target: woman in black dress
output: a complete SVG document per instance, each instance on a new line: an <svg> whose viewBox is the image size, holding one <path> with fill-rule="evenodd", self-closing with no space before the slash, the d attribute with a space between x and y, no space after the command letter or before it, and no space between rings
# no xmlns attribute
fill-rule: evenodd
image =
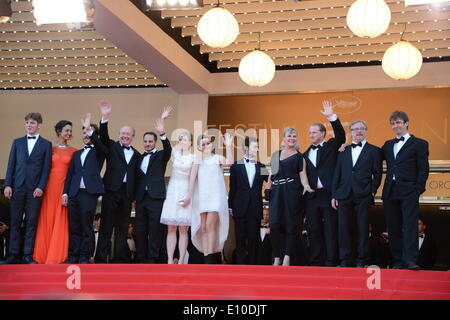
<svg viewBox="0 0 450 320"><path fill-rule="evenodd" d="M274 258L274 265L281 265L282 248L284 248L284 255L282 264L286 266L290 265L290 257L294 254L302 219L301 215L302 209L302 197L305 192L313 192L308 182L305 161L301 153L297 151L297 131L291 127L287 127L284 131L284 149L277 151L272 155L271 164L271 174L269 182L270 196L269 211L270 209L270 224L272 248L272 254ZM286 234L282 242L281 233Z"/></svg>

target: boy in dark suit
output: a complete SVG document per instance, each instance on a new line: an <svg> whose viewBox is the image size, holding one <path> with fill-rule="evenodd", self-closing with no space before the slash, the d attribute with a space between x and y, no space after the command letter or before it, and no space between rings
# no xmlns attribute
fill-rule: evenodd
<svg viewBox="0 0 450 320"><path fill-rule="evenodd" d="M386 141L382 148L383 157L387 164L387 174L384 185L382 197L389 235L390 248L393 259L393 268L416 270L421 268L416 264L419 249L417 224L419 211L419 197L425 190L426 183L429 173L428 157L429 153L428 142L408 133L409 121L408 115L402 111L394 111L391 115L389 121L397 138Z"/></svg>
<svg viewBox="0 0 450 320"><path fill-rule="evenodd" d="M257 161L258 145L258 138L246 137L244 141L243 148L245 156L240 161L236 161L230 168L230 187L228 200L230 208L235 221L236 243L236 258L237 264L257 264L257 249L260 225L261 220L263 217L263 205L262 192L263 182L267 181L268 177L263 164Z"/></svg>
<svg viewBox="0 0 450 320"><path fill-rule="evenodd" d="M421 269L426 270L432 270L434 265L436 261L436 243L430 234L426 232L427 226L423 218L418 219L419 245L419 252L417 262Z"/></svg>
<svg viewBox="0 0 450 320"><path fill-rule="evenodd" d="M370 209L374 201L374 197L381 183L382 171L381 149L367 142L366 139L368 127L366 122L361 120L356 120L350 126L350 132L353 140L351 145L347 146L345 150L339 154L333 180L332 189L332 199L331 204L334 210L338 210L338 234L340 267L348 267L352 266L351 258L352 248L352 234L351 230L353 209L356 208L356 218L358 235L357 256L356 266L361 268L365 266L368 261L367 243L369 238L368 234Z"/></svg>
<svg viewBox="0 0 450 320"><path fill-rule="evenodd" d="M14 140L10 152L6 176L4 194L6 198L10 199L11 213L10 218L9 237L9 253L7 259L0 264L11 264L20 263L19 258L20 254L21 234L20 230L25 212L25 228L24 245L22 262L26 264L37 264L32 260L38 217L43 195L51 168L52 146L50 142L39 135L39 131L42 125L42 116L38 113L29 113L25 118L25 127L27 132L27 136Z"/></svg>
<svg viewBox="0 0 450 320"><path fill-rule="evenodd" d="M64 263L74 263L87 264L94 253L94 243L95 243L93 222L96 211L98 198L104 191L103 183L100 174L107 151L106 147L100 142L98 135L98 127L94 124L90 124L91 115L87 114L83 122L83 141L85 145L83 149L79 150L74 153L67 173L64 187L62 204L68 206L69 228L70 237L69 240L69 251L68 258Z"/></svg>

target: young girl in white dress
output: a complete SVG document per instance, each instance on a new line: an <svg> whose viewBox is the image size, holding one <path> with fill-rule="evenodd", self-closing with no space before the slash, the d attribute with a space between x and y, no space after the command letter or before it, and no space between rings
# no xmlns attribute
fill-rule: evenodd
<svg viewBox="0 0 450 320"><path fill-rule="evenodd" d="M229 223L229 219L227 195L223 172L223 166L232 166L233 160L232 139L231 135L227 134L224 137L224 144L226 147L226 158L213 152L213 146L210 138L206 136L200 136L197 141L198 148L201 153L195 160L192 170L189 198L185 200L184 204L189 203L193 196L195 187L197 187L198 197L198 202L193 210L191 228L191 238L194 245L198 250L204 254L205 264L214 264L214 253L221 252L228 235Z"/></svg>
<svg viewBox="0 0 450 320"><path fill-rule="evenodd" d="M179 257L178 264L183 264L188 244L188 229L191 224L192 208L192 202L184 206L182 200L188 196L189 190L191 172L194 160L194 156L190 151L192 143L191 134L187 131L182 131L178 137L178 143L174 148L172 155L173 167L167 190L166 198L163 206L160 223L168 225L167 246L168 264L174 264L173 256L177 243L177 228L179 232L178 248L180 256Z"/></svg>

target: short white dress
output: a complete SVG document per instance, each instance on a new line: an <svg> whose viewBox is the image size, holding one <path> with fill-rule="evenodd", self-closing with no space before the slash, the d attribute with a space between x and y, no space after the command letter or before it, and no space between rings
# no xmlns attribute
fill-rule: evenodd
<svg viewBox="0 0 450 320"><path fill-rule="evenodd" d="M177 226L191 226L192 206L193 200L188 206L183 207L178 204L179 201L184 199L188 196L190 179L191 168L193 167L194 155L190 153L183 155L179 151L172 153L173 166L167 189L166 198L163 205L160 222L163 224Z"/></svg>
<svg viewBox="0 0 450 320"><path fill-rule="evenodd" d="M224 243L228 236L229 226L229 219L227 195L222 167L220 165L220 157L214 154L210 157L202 160L199 166L197 182L198 201L193 209L191 231L191 239L196 248L203 253L201 238L201 222L200 213L205 212L219 212L219 222L217 226L218 235L216 243L214 247L214 252L221 252L223 248Z"/></svg>

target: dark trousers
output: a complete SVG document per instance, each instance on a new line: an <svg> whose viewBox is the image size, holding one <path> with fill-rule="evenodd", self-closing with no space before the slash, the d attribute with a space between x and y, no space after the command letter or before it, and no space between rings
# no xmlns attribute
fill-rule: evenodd
<svg viewBox="0 0 450 320"><path fill-rule="evenodd" d="M259 241L258 246L258 251L257 264L260 265L272 265L272 248L271 243L270 234L266 234L263 241ZM260 234L258 234L258 237L260 237Z"/></svg>
<svg viewBox="0 0 450 320"><path fill-rule="evenodd" d="M3 233L5 234L0 234L0 260L4 260L7 255L7 233Z"/></svg>
<svg viewBox="0 0 450 320"><path fill-rule="evenodd" d="M159 259L165 238L165 225L160 223L161 214L164 200L160 199L153 199L146 194L143 200L137 202L136 207L136 255L138 262L156 263L161 259Z"/></svg>
<svg viewBox="0 0 450 320"><path fill-rule="evenodd" d="M80 260L88 260L93 255L95 242L93 222L96 211L98 195L89 194L85 189L80 189L77 195L69 198L68 207L69 231L69 259Z"/></svg>
<svg viewBox="0 0 450 320"><path fill-rule="evenodd" d="M35 238L39 213L42 201L42 197L33 198L34 190L28 190L25 185L18 188L13 188L13 196L10 202L11 215L10 219L9 240L9 255L17 257L21 252L21 227L23 220L23 215L25 211L25 232L23 244L23 256L31 256L34 251Z"/></svg>
<svg viewBox="0 0 450 320"><path fill-rule="evenodd" d="M347 267L351 265L352 247L352 227L355 214L356 216L356 227L358 236L357 245L357 254L356 261L357 265L364 265L367 263L368 255L368 242L369 234L368 234L370 210L373 199L371 195L363 198L359 198L352 195L347 199L338 200L338 228L339 250L339 255L341 266L345 266Z"/></svg>
<svg viewBox="0 0 450 320"><path fill-rule="evenodd" d="M336 266L338 259L338 220L337 211L331 207L331 194L324 189L317 189L314 194L314 198L307 200L306 204L307 230L310 243L309 258L311 266L321 266L325 264L327 266Z"/></svg>
<svg viewBox="0 0 450 320"><path fill-rule="evenodd" d="M394 265L413 263L417 262L418 252L418 229L417 225L419 216L419 193L415 191L405 196L401 191L399 186L393 182L389 196L383 200L384 209L389 236L389 245Z"/></svg>
<svg viewBox="0 0 450 320"><path fill-rule="evenodd" d="M257 264L257 251L259 235L260 223L261 219L247 217L237 218L236 216L235 221L236 247L236 264L248 264L253 265Z"/></svg>
<svg viewBox="0 0 450 320"><path fill-rule="evenodd" d="M127 195L125 183L119 190L114 192L109 191L103 196L102 201L101 220L99 234L95 260L98 263L106 263L110 248L112 234L114 229L114 250L112 262L119 263L126 263L130 262L130 251L127 243L128 227L132 205L132 201Z"/></svg>

